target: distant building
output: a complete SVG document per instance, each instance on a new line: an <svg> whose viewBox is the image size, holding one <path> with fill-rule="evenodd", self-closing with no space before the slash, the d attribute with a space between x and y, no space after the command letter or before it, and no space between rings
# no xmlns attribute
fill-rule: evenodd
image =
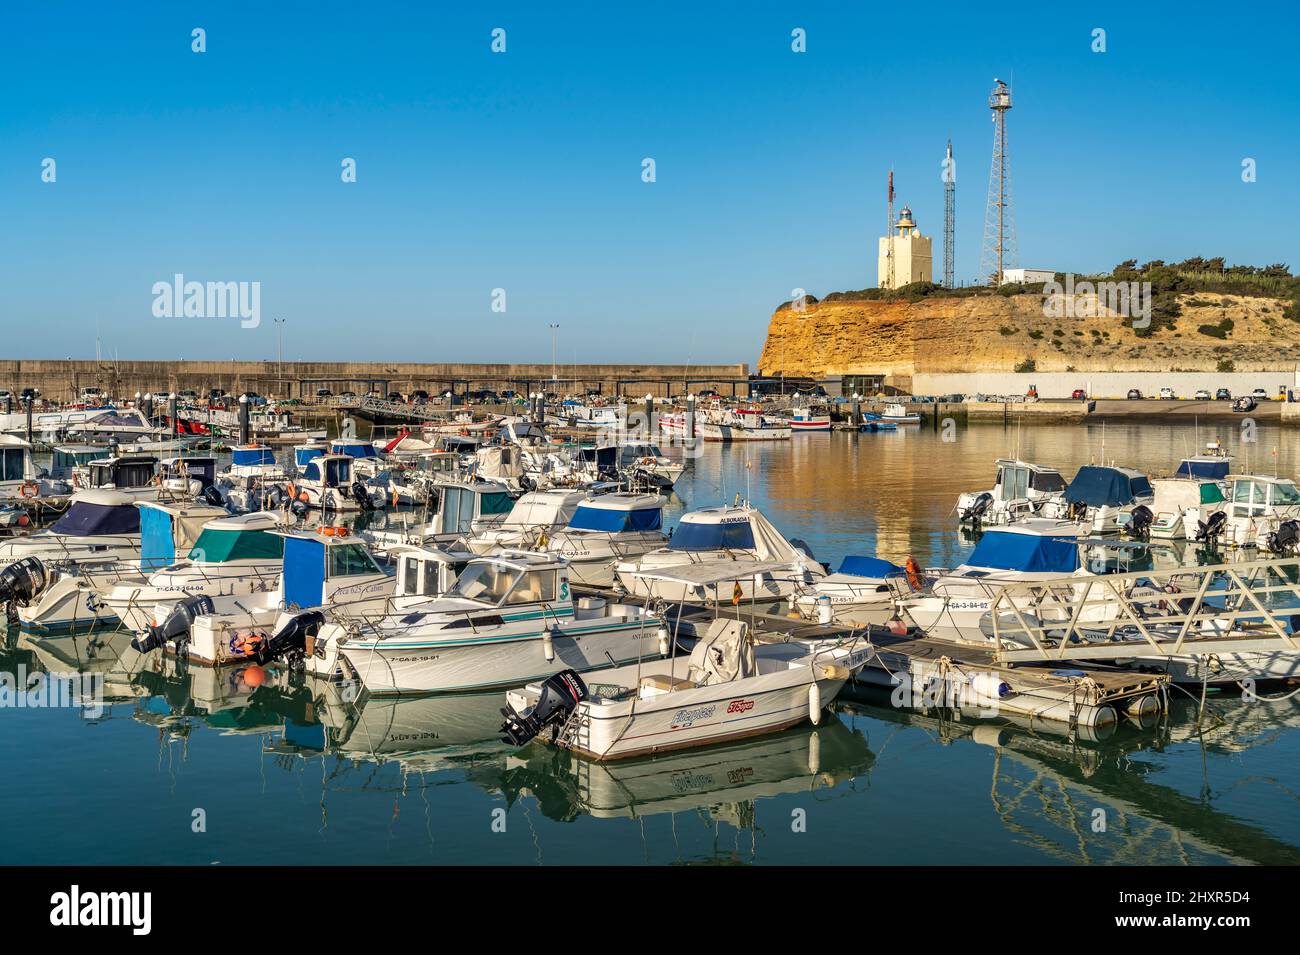
<svg viewBox="0 0 1300 955"><path fill-rule="evenodd" d="M898 288L911 283L933 281L932 258L932 239L923 236L913 221L910 209L904 206L896 226L899 234L879 238L878 283L879 288ZM892 283L890 254L892 250Z"/></svg>
<svg viewBox="0 0 1300 955"><path fill-rule="evenodd" d="M1033 284L1049 282L1054 280L1056 274L1054 270L1014 268L1002 270L1003 284Z"/></svg>

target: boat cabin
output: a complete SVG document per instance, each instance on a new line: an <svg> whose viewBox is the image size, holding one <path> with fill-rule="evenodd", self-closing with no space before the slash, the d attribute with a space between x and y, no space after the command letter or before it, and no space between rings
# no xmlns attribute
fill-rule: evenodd
<svg viewBox="0 0 1300 955"><path fill-rule="evenodd" d="M280 513L263 511L235 516L223 514L204 525L199 536L187 555L189 560L201 563L228 563L237 561L278 562L283 558L284 538L274 532L283 527L284 521Z"/></svg>
<svg viewBox="0 0 1300 955"><path fill-rule="evenodd" d="M1017 460L997 460L997 474L993 491L995 500L1008 501L1040 499L1063 492L1066 488L1066 484L1059 470Z"/></svg>
<svg viewBox="0 0 1300 955"><path fill-rule="evenodd" d="M284 540L283 574L281 579L282 597L285 609L307 609L325 605L354 604L376 599L386 599L392 592L395 579L381 569L360 538L341 527L322 527L316 532L277 532Z"/></svg>
<svg viewBox="0 0 1300 955"><path fill-rule="evenodd" d="M431 598L443 595L449 591L471 558L469 554L458 554L439 548L425 548L408 545L397 545L388 551L396 566L396 581L394 596L398 598L407 597Z"/></svg>
<svg viewBox="0 0 1300 955"><path fill-rule="evenodd" d="M293 448L293 461L296 469L300 472L311 461L327 453L328 447L322 442L312 442L298 445Z"/></svg>
<svg viewBox="0 0 1300 955"><path fill-rule="evenodd" d="M222 508L200 503L174 504L149 501L135 502L141 545L140 556L141 570L147 573L176 564L179 555L184 554L195 560L192 550L200 539L205 525L217 518L225 517L229 514Z"/></svg>
<svg viewBox="0 0 1300 955"><path fill-rule="evenodd" d="M266 468L274 468L277 464L273 449L265 445L252 444L236 447L232 451L231 470L237 474L246 469L252 471L259 471Z"/></svg>
<svg viewBox="0 0 1300 955"><path fill-rule="evenodd" d="M199 494L215 483L217 463L216 458L209 456L176 456L162 459L160 463L160 475L164 485L170 487L184 483L197 481Z"/></svg>
<svg viewBox="0 0 1300 955"><path fill-rule="evenodd" d="M103 456L106 450L102 445L79 444L77 445L58 445L53 448L49 474L51 478L58 480L71 481L78 470L84 475L90 462Z"/></svg>
<svg viewBox="0 0 1300 955"><path fill-rule="evenodd" d="M514 501L505 485L492 482L455 482L438 485L439 498L437 511L431 522L433 535L460 535L473 533L476 524L481 529L501 523L514 507Z"/></svg>
<svg viewBox="0 0 1300 955"><path fill-rule="evenodd" d="M134 497L112 489L80 490L73 497L68 509L49 530L51 534L75 537L113 536L131 536L141 534L141 516Z"/></svg>
<svg viewBox="0 0 1300 955"><path fill-rule="evenodd" d="M751 513L749 508L736 506L723 506L700 509L683 514L667 545L671 551L705 551L754 549L756 545L755 533L750 519Z"/></svg>
<svg viewBox="0 0 1300 955"><path fill-rule="evenodd" d="M352 483L352 466L353 458L349 455L340 455L328 453L308 461L301 471L300 479L304 482L311 482L322 488L349 488Z"/></svg>
<svg viewBox="0 0 1300 955"><path fill-rule="evenodd" d="M155 483L155 474L159 458L149 455L122 454L117 456L92 460L87 467L86 486L90 488L108 488L122 490L145 488Z"/></svg>
<svg viewBox="0 0 1300 955"><path fill-rule="evenodd" d="M1230 476L1229 516L1247 518L1270 515L1280 508L1300 508L1300 491L1293 480L1274 476Z"/></svg>
<svg viewBox="0 0 1300 955"><path fill-rule="evenodd" d="M40 475L32 460L30 446L25 440L11 435L0 435L0 496L12 496L18 493L24 484L32 482Z"/></svg>
<svg viewBox="0 0 1300 955"><path fill-rule="evenodd" d="M532 552L506 551L502 555L475 559L462 570L455 584L446 595L450 598L468 600L495 607L506 607L533 604L569 604L571 600L567 560L557 556Z"/></svg>
<svg viewBox="0 0 1300 955"><path fill-rule="evenodd" d="M379 454L378 449L372 443L354 438L338 438L330 442L329 453L337 455L346 455L356 459L378 458Z"/></svg>

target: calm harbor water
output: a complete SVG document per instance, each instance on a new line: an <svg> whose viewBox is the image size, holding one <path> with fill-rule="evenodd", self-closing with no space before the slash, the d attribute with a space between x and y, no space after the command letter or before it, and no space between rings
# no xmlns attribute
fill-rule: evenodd
<svg viewBox="0 0 1300 955"><path fill-rule="evenodd" d="M1300 700L1247 703L1234 696L1212 695L1199 730L1194 702L1176 691L1173 711L1155 727L1125 726L1103 743L892 709L884 697L841 701L833 721L737 745L601 766L575 760L536 744L517 752L495 740L501 694L355 702L337 690L167 663L132 669L123 665L127 634L39 638L10 630L0 654L0 673L88 671L104 673L106 706L96 719L71 708L0 708L0 863L366 864L556 864L787 863L791 864L1300 863ZM971 549L953 526L952 507L958 492L992 484L994 458L1011 454L1072 470L1101 458L1162 472L1215 435L1215 427L1111 425L960 428L952 435L917 428L892 434L805 434L769 447L709 446L681 480L667 513L749 496L783 529L833 565L850 552L952 565ZM1216 428L1242 469L1297 474L1297 439L1265 428L1244 445L1233 427Z"/></svg>

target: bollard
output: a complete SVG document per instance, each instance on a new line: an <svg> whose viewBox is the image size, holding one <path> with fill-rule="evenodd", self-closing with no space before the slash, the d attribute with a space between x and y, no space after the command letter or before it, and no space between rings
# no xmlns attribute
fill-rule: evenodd
<svg viewBox="0 0 1300 955"><path fill-rule="evenodd" d="M687 409L684 432L685 432L685 438L689 441L693 441L695 437L696 396L692 393L687 395Z"/></svg>
<svg viewBox="0 0 1300 955"><path fill-rule="evenodd" d="M249 401L247 395L241 395L239 400L238 419L239 423L240 445L246 445L251 443L251 431Z"/></svg>

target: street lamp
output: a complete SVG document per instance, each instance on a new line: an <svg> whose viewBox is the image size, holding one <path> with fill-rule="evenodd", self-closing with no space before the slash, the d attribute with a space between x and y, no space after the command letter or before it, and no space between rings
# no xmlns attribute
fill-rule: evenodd
<svg viewBox="0 0 1300 955"><path fill-rule="evenodd" d="M281 379L281 386L283 386L282 347L282 329L285 322L284 318L275 318L273 320L277 327L277 377Z"/></svg>
<svg viewBox="0 0 1300 955"><path fill-rule="evenodd" d="M556 354L557 333L560 326L558 323L549 323L552 335L552 375L551 377L553 382L557 381L556 370Z"/></svg>

